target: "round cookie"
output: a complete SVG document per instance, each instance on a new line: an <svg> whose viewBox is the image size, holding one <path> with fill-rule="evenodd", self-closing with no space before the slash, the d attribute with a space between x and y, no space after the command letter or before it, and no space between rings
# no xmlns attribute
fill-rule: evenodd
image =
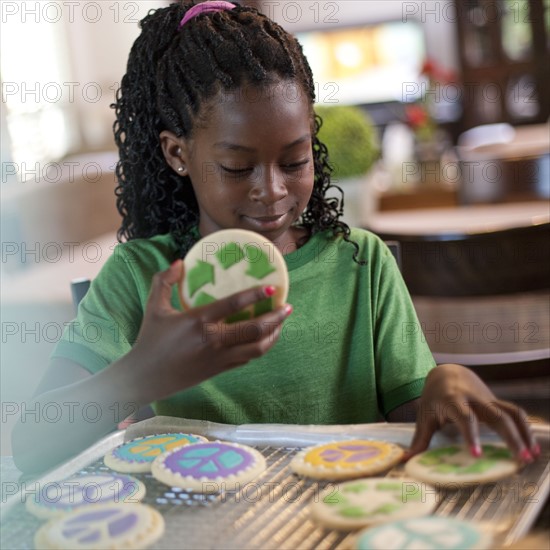
<svg viewBox="0 0 550 550"><path fill-rule="evenodd" d="M140 481L132 476L113 473L100 473L72 477L60 482L54 482L43 485L40 492L35 494L33 498L28 497L26 501L26 509L38 518L45 519L61 516L73 511L103 503L137 503L144 498L146 491L145 485Z"/></svg>
<svg viewBox="0 0 550 550"><path fill-rule="evenodd" d="M330 487L321 494L320 498L311 504L310 510L312 519L323 526L333 529L346 530L358 529L363 527L400 519L407 519L430 514L437 504L435 489L417 481L409 479L398 479L383 477L361 479L345 482Z"/></svg>
<svg viewBox="0 0 550 550"><path fill-rule="evenodd" d="M482 446L482 456L478 458L472 456L466 446L456 445L451 445L426 451L413 457L406 463L405 468L407 475L419 480L436 485L453 486L457 487L474 483L487 483L511 476L518 471L519 465L512 457L511 453L506 447L486 444Z"/></svg>
<svg viewBox="0 0 550 550"><path fill-rule="evenodd" d="M104 456L104 464L115 471L124 472L150 472L153 460L165 452L187 445L207 441L207 439L201 436L191 434L177 433L168 433L148 436L132 440L117 447Z"/></svg>
<svg viewBox="0 0 550 550"><path fill-rule="evenodd" d="M199 443L171 451L155 459L152 466L152 474L158 480L167 485L204 493L213 493L225 490L235 490L252 480L265 470L266 464L264 457L256 450L245 445L216 441L205 443Z"/></svg>
<svg viewBox="0 0 550 550"><path fill-rule="evenodd" d="M398 446L388 442L358 439L354 440L338 441L307 448L299 452L293 459L290 464L291 469L298 474L317 479L328 479L339 480L376 475L392 467L398 463L403 455L403 450Z"/></svg>
<svg viewBox="0 0 550 550"><path fill-rule="evenodd" d="M288 273L285 260L272 241L254 232L238 229L228 229L212 233L198 241L189 251L184 260L184 275L180 283L180 295L183 307L187 309L205 305L251 287L273 285L276 290L275 294L256 303L226 319L227 323L250 319L284 305L288 294L289 282Z"/></svg>
<svg viewBox="0 0 550 550"><path fill-rule="evenodd" d="M165 526L163 518L160 513L150 506L142 504L112 503L92 506L81 510L77 510L46 523L36 532L34 542L37 549L51 550L56 549L89 550L101 548L118 549L140 549L147 548L162 536Z"/></svg>
<svg viewBox="0 0 550 550"><path fill-rule="evenodd" d="M359 550L459 550L481 550L491 548L492 544L492 536L484 532L473 523L460 521L456 519L436 516L429 516L386 523L363 531L357 537L355 548Z"/></svg>

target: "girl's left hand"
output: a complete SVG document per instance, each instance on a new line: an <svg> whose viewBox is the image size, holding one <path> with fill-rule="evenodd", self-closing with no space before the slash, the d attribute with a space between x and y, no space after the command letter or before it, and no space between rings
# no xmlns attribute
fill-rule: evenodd
<svg viewBox="0 0 550 550"><path fill-rule="evenodd" d="M479 433L479 421L484 422L502 437L519 461L528 464L540 455L540 449L530 429L525 411L515 404L505 401L499 400L475 373L465 367L454 364L442 364L431 370L427 376L424 389L418 404L416 428L407 458L426 449L434 433L448 423L455 423L459 429L468 445L473 456L482 456Z"/></svg>

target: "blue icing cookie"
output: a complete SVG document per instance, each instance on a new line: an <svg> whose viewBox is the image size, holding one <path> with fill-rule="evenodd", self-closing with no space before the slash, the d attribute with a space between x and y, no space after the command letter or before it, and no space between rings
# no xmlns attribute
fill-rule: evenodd
<svg viewBox="0 0 550 550"><path fill-rule="evenodd" d="M154 459L167 452L186 445L204 442L207 440L204 437L191 434L177 433L170 433L166 434L158 434L136 439L119 446L105 456L104 462L110 468L117 471L126 472L149 472Z"/></svg>

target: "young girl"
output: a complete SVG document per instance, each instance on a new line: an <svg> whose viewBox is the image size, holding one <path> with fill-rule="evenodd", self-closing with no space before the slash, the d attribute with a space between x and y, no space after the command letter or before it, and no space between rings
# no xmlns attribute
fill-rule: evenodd
<svg viewBox="0 0 550 550"><path fill-rule="evenodd" d="M397 265L382 241L364 230L351 229L340 220L342 201L327 197L331 173L326 149L317 136L321 122L314 112L314 84L311 70L296 40L275 23L253 9L224 2L207 2L197 5L177 3L149 14L142 22L142 32L134 44L116 101L115 139L119 149L117 203L124 220L118 236L128 241L119 245L81 303L77 319L70 325L53 353L51 365L30 406L39 407L49 402L63 403L65 414L56 424L27 417L14 431L13 444L16 463L24 472L46 468L93 443L139 407L152 403L155 413L237 424L253 422L336 424L373 422L383 417L392 421L418 421L410 452L425 450L434 432L448 422L456 422L474 455L481 454L477 419L490 423L522 461L531 461L540 451L529 430L525 414L512 404L499 401L471 371L457 365L434 365L430 350L420 337L411 338L406 328L418 322ZM249 321L226 325L222 319L273 293L273 287L251 289L184 313L179 303L176 284L182 275L182 258L196 240L225 227L258 231L284 253L290 276L289 305ZM47 439L56 441L36 456L37 443Z"/></svg>

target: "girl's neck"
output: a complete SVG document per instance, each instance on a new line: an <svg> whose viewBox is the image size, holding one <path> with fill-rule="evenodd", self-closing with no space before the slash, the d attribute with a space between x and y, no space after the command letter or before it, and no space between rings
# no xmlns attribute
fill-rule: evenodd
<svg viewBox="0 0 550 550"><path fill-rule="evenodd" d="M305 245L308 241L311 235L309 229L303 227L295 226L288 232L290 233L289 238L283 243L274 242L275 244L284 255L291 253L295 251Z"/></svg>

